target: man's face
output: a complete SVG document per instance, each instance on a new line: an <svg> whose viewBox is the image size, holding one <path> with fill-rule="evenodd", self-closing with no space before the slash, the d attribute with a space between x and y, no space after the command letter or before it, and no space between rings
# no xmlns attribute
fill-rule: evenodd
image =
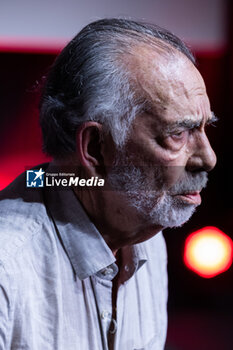
<svg viewBox="0 0 233 350"><path fill-rule="evenodd" d="M150 105L148 112L136 117L128 141L123 150L117 153L113 169L109 176L112 187L122 191L130 206L136 208L139 217L150 225L158 225L164 228L178 226L187 221L201 201L200 192L207 182L207 172L215 166L216 158L205 133L205 128L213 119L203 80L199 73L192 63L180 53L169 59L165 59L160 55L153 54L147 51L135 56L135 60L130 69L134 69L135 82L140 88L142 93Z"/></svg>

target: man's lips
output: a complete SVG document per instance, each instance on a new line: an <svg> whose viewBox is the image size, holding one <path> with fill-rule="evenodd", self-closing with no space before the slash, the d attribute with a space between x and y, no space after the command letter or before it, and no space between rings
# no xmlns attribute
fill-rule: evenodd
<svg viewBox="0 0 233 350"><path fill-rule="evenodd" d="M200 192L198 191L194 192L191 192L182 194L178 194L175 196L177 196L190 203L190 204L199 205L201 204L201 199Z"/></svg>

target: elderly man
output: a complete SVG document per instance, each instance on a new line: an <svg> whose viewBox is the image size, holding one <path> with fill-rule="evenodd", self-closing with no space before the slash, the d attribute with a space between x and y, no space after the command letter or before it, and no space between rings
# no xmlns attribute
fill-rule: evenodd
<svg viewBox="0 0 233 350"><path fill-rule="evenodd" d="M108 349L123 350L144 349L160 350L164 348L167 322L166 317L167 288L166 265L166 251L161 229L179 226L188 220L201 201L200 192L207 182L207 173L215 166L216 158L205 133L205 126L216 120L211 112L203 79L195 67L192 54L180 40L169 32L156 26L120 19L105 19L89 24L68 44L56 60L48 76L42 96L40 108L40 118L43 134L45 152L53 157L53 162L48 165L39 166L36 178L42 178L43 173L74 172L81 179L103 179L104 186L73 185L63 188L47 183L48 187L26 188L25 173L1 193L0 276L0 349L61 350L95 350Z"/></svg>

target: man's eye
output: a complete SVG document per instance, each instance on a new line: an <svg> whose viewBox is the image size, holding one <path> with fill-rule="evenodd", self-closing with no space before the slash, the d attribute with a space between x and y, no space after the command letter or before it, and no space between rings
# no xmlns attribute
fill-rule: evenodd
<svg viewBox="0 0 233 350"><path fill-rule="evenodd" d="M188 135L188 131L186 130L182 131L181 131L170 135L169 137L173 139L171 140L178 141L183 141Z"/></svg>
<svg viewBox="0 0 233 350"><path fill-rule="evenodd" d="M175 132L165 137L160 139L159 142L161 145L162 146L166 148L169 148L175 151L180 149L187 141L189 134L190 131L188 130L182 130L184 131Z"/></svg>

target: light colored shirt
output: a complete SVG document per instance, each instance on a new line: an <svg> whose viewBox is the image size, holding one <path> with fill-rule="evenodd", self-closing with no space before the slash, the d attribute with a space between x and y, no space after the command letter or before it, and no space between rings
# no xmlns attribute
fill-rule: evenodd
<svg viewBox="0 0 233 350"><path fill-rule="evenodd" d="M131 247L122 249L122 265L119 271L114 256L95 226L90 220L71 189L59 190L25 189L25 175L23 174L0 194L0 350L108 350L107 340L109 329L114 335L114 350L163 350L165 341L167 324L167 277L166 266L167 262L166 249L162 233L159 233L149 240ZM118 272L121 283L117 293L116 320L112 320L112 281Z"/></svg>

